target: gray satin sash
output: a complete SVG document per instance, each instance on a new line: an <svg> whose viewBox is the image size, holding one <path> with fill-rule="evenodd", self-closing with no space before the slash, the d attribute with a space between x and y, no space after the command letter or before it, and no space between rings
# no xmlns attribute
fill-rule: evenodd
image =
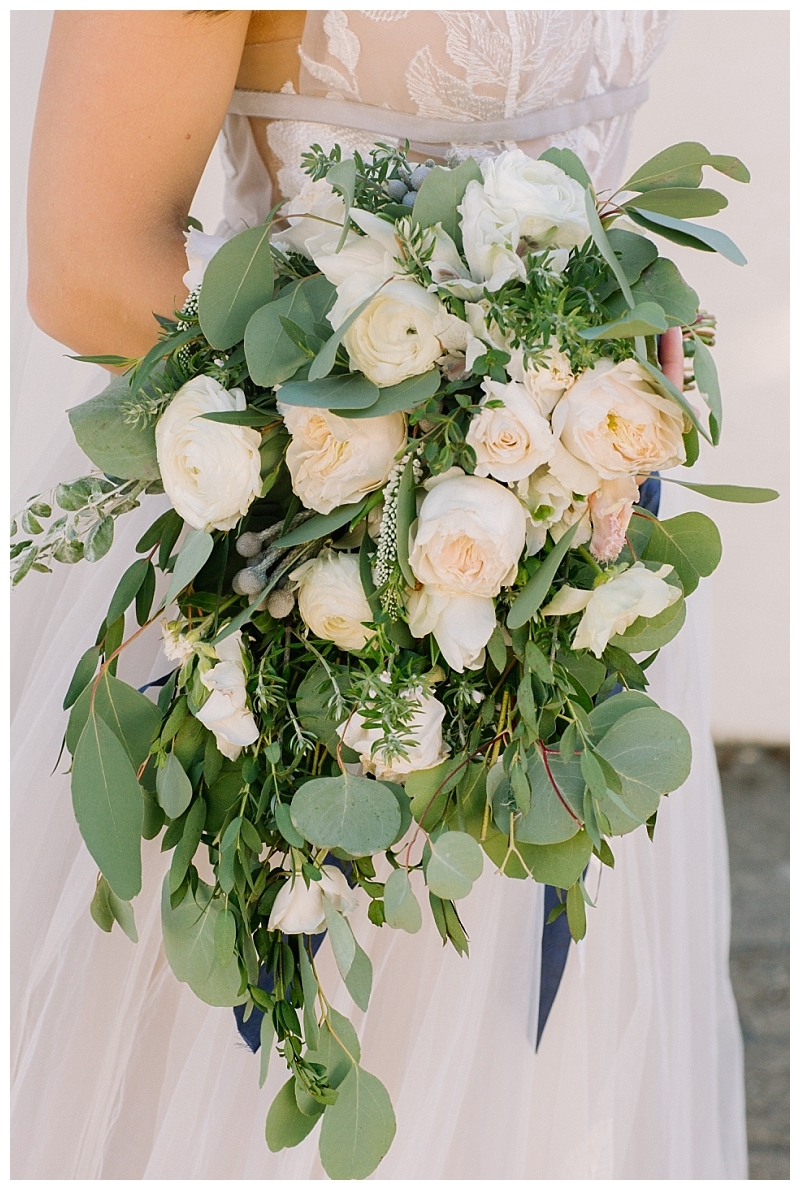
<svg viewBox="0 0 800 1190"><path fill-rule="evenodd" d="M647 80L630 87L611 90L575 101L507 119L492 121L461 121L430 118L349 101L302 95L235 89L228 113L277 120L301 121L339 126L401 140L407 138L422 150L429 149L441 155L442 148L454 144L483 144L512 141L524 142L539 139L632 111L645 102L648 96L648 84Z"/></svg>

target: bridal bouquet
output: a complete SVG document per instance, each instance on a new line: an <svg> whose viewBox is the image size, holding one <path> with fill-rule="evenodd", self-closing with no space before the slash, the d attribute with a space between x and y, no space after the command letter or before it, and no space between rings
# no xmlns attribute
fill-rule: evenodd
<svg viewBox="0 0 800 1190"><path fill-rule="evenodd" d="M348 919L360 904L375 927L417 932L429 911L444 943L467 954L468 893L486 868L556 886L573 939L585 933L589 858L613 867L612 837L655 826L660 799L686 781L692 757L687 729L646 695L648 666L684 625L686 599L718 563L722 545L713 521L696 510L660 522L639 503L639 484L656 472L695 463L701 438L717 444L722 418L710 320L673 262L659 254L653 235L745 263L728 237L686 217L715 215L727 199L701 184L705 166L746 183L743 164L686 141L651 158L614 194L598 195L576 155L552 148L535 161L516 149L489 160L416 165L387 144L348 160L315 146L304 156L310 181L264 225L223 240L188 232L191 297L144 360L94 359L127 372L69 414L77 441L98 470L32 500L12 527L15 582L55 561L97 560L111 549L115 520L148 493L166 493L170 504L143 535L64 697L75 817L100 873L91 911L98 926L137 938L131 902L142 886L141 837L173 853L162 896L163 942L173 973L209 1005L240 1006L260 1020L262 1083L275 1046L291 1075L269 1109L265 1134L271 1150L296 1145L321 1121L320 1159L331 1178L367 1177L390 1147L396 1124L386 1088L361 1066L357 1033L320 987L315 955L325 933L352 1001L367 1010L373 969ZM117 660L129 641L158 621L171 668L156 702L118 678ZM658 336L680 327L695 390L688 396L659 369ZM770 490L712 486L670 479L711 498L752 501L774 498Z"/></svg>

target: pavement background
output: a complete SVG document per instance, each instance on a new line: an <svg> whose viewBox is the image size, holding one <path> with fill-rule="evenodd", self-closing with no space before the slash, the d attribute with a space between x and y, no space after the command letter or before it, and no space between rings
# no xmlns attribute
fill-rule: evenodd
<svg viewBox="0 0 800 1190"><path fill-rule="evenodd" d="M751 1180L787 1180L789 1174L789 749L737 743L717 745L729 844L732 894L731 976L744 1038L748 1140Z"/></svg>

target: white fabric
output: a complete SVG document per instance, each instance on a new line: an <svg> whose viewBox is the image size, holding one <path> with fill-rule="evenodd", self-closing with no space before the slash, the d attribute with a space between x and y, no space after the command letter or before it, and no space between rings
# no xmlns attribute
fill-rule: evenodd
<svg viewBox="0 0 800 1190"><path fill-rule="evenodd" d="M688 723L695 759L688 783L662 803L653 844L642 830L615 843L616 869L604 869L586 940L573 948L539 1052L535 1055L542 887L487 874L461 908L472 946L469 960L444 949L430 922L414 938L355 919L356 932L375 963L375 990L366 1020L343 991L326 945L320 959L325 991L360 1029L364 1064L387 1084L397 1111L398 1134L377 1178L557 1178L734 1179L746 1177L741 1041L727 970L729 903L726 844L718 779L708 729L709 592L706 584L690 599L687 626L651 669L653 697ZM64 760L51 778L65 720L59 706L74 663L90 644L139 533L164 505L162 497L120 522L118 543L104 563L30 576L13 598L18 671L14 725L12 909L14 927L13 1178L166 1179L321 1178L316 1132L295 1150L271 1155L263 1141L264 1114L286 1074L275 1054L266 1087L258 1090L258 1061L238 1038L231 1011L206 1007L171 976L160 945L159 886L168 861L154 841L144 847L145 886L135 905L140 944L98 931L88 914L96 874L73 820ZM538 106L634 81L645 72L664 36L663 14L575 13L315 13L304 43L306 70L322 73L334 54L346 99L376 102L370 84L383 80L394 107L412 63L442 85L427 105L434 108L471 78L477 98L492 91L474 60L477 35L493 28L517 65L517 92L528 93L555 54L558 62ZM256 223L270 206L268 180L243 117L228 119L228 228ZM629 118L578 132L567 143L610 181L624 156ZM82 472L81 457L62 419L62 438L35 466L29 490ZM145 637L120 665L121 677L136 684L167 668ZM319 128L270 126L284 136L287 177L298 174L296 152L320 136ZM690 505L686 491L665 485L662 516ZM43 420L61 406L58 391L41 394ZM518 110L508 95L494 94L503 115Z"/></svg>

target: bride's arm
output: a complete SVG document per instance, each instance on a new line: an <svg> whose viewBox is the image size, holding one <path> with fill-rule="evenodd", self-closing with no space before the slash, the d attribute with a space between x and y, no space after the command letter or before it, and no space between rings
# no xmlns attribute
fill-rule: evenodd
<svg viewBox="0 0 800 1190"><path fill-rule="evenodd" d="M29 178L29 305L34 319L48 334L82 354L143 355L158 337L153 311L169 316L187 297L181 276L186 270L183 230L190 205L221 126L235 81L250 14L246 10L210 15L180 11L60 11L55 14L37 112Z"/></svg>

